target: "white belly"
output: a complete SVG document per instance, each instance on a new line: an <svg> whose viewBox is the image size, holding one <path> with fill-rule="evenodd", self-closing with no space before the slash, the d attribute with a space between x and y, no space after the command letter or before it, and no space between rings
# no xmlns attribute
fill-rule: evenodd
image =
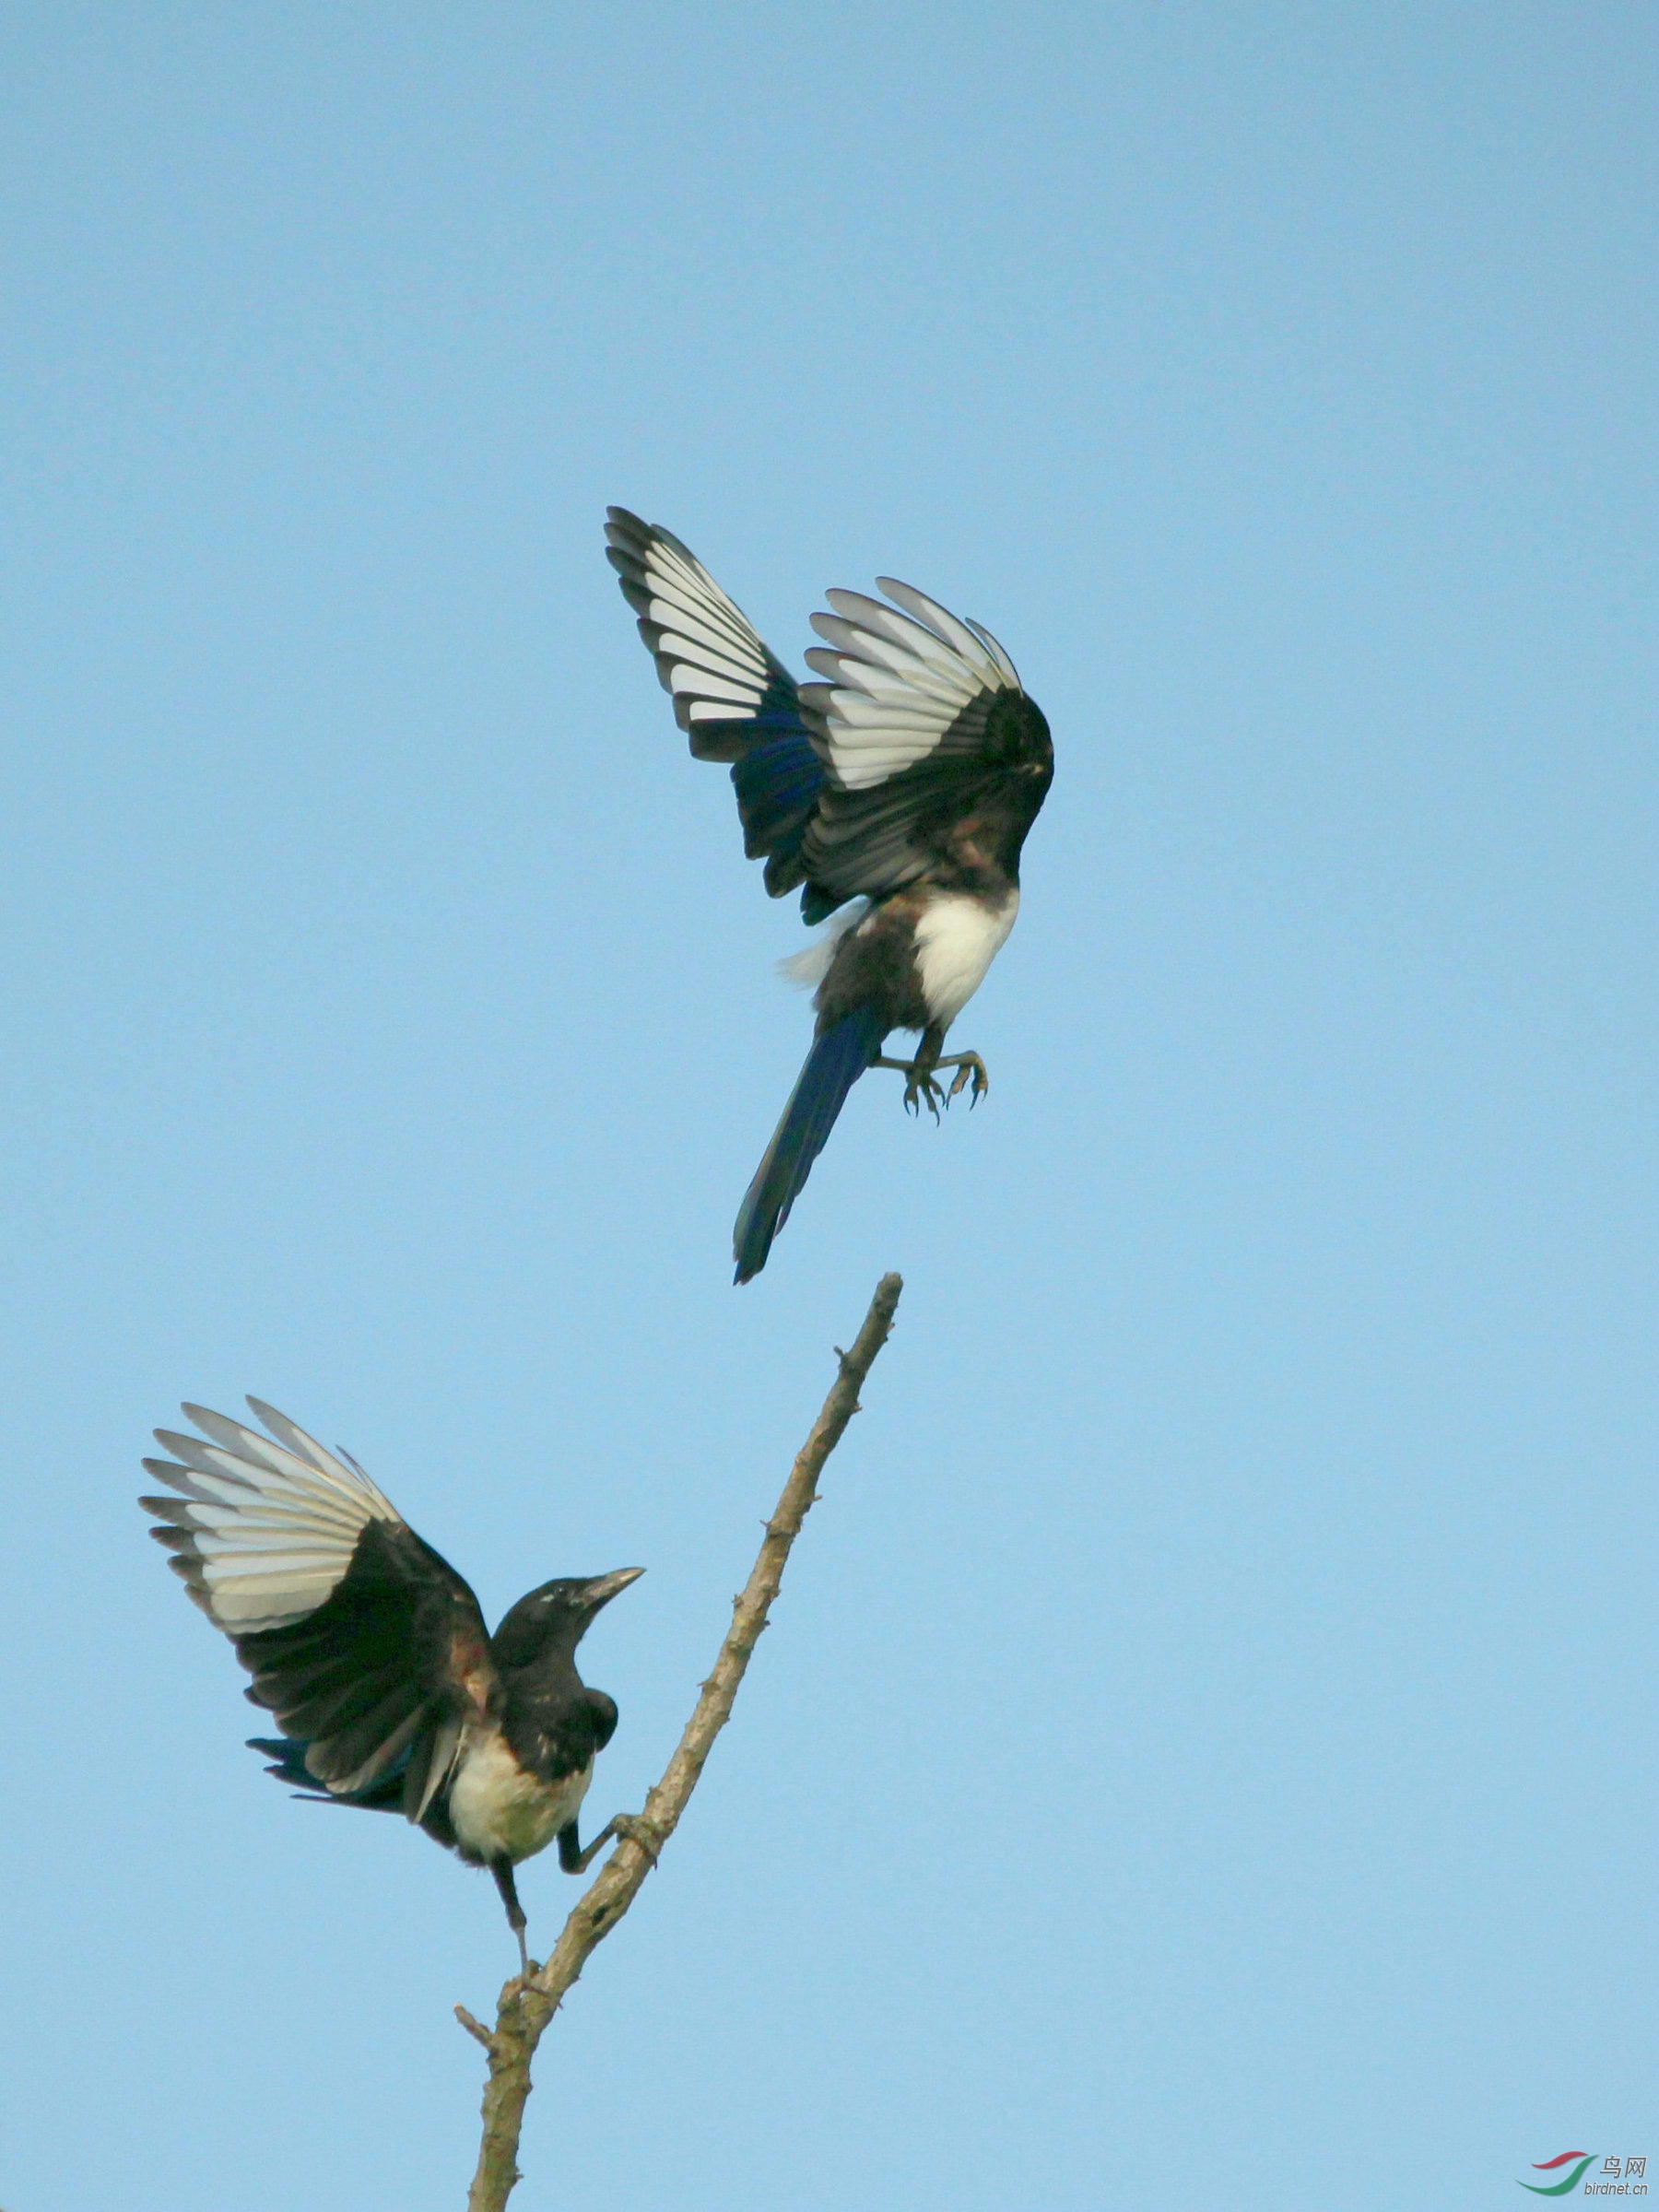
<svg viewBox="0 0 1659 2212"><path fill-rule="evenodd" d="M500 1737L488 1737L464 1755L449 1791L449 1814L456 1837L467 1854L488 1862L505 1857L515 1863L540 1853L576 1816L591 1782L592 1765L549 1784L523 1772Z"/></svg>
<svg viewBox="0 0 1659 2212"><path fill-rule="evenodd" d="M1012 928L1018 910L1018 891L1010 888L1001 908L990 909L978 899L960 893L935 892L915 927L916 960L924 998L933 1022L947 1028L974 994Z"/></svg>

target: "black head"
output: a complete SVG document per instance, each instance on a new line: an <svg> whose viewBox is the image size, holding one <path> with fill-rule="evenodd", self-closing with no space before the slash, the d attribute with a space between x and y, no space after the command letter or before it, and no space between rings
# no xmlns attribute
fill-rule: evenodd
<svg viewBox="0 0 1659 2212"><path fill-rule="evenodd" d="M633 1567L594 1578L565 1578L548 1582L520 1599L505 1615L490 1641L497 1664L509 1667L524 1666L555 1651L571 1655L598 1612L616 1595L638 1579L645 1570Z"/></svg>

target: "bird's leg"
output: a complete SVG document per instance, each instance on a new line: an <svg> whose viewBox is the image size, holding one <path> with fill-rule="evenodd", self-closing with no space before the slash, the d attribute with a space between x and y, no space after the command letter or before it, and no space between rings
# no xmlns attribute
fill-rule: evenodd
<svg viewBox="0 0 1659 2212"><path fill-rule="evenodd" d="M936 1025L930 1025L924 1032L914 1058L908 1062L883 1056L877 1058L872 1065L904 1074L907 1079L904 1100L905 1110L920 1112L924 1104L932 1112L936 1123L944 1095L942 1089L934 1080L934 1070L938 1065L945 1031Z"/></svg>
<svg viewBox="0 0 1659 2212"><path fill-rule="evenodd" d="M947 1095L947 1103L957 1097L971 1078L972 1088L970 1105L976 1105L980 1098L987 1094L989 1089L988 1073L980 1055L971 1052L941 1058L936 1065L940 1067L956 1067L958 1072Z"/></svg>
<svg viewBox="0 0 1659 2212"><path fill-rule="evenodd" d="M491 1861L491 1871L505 1908L509 1924L517 1939L521 1956L521 1971L527 1974L530 1969L524 1935L526 1918L518 1899L512 1863L504 1858Z"/></svg>
<svg viewBox="0 0 1659 2212"><path fill-rule="evenodd" d="M654 1867L665 1838L655 1823L641 1816L622 1814L614 1817L584 1850L580 1846L578 1826L573 1820L558 1837L561 1869L570 1874L582 1874L606 1845L616 1837L632 1841L646 1852Z"/></svg>

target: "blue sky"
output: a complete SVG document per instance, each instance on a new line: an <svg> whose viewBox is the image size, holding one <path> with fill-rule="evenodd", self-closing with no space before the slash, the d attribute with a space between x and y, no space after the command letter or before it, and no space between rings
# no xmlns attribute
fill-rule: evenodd
<svg viewBox="0 0 1659 2212"><path fill-rule="evenodd" d="M356 1453L497 1613L545 1575L646 1564L583 1653L623 1712L590 1806L633 1806L667 1759L789 1460L880 1272L902 1270L906 1300L726 1735L674 1847L544 2045L516 2202L827 2212L1483 2206L1568 2145L1655 2156L1653 1877L1655 758L1652 732L1653 18L1636 6L1213 6L196 7L17 10L1 29L5 472L6 1393L14 1476L1 2199L17 2212L319 2212L463 2201L480 2074L450 2006L487 2006L512 1959L492 1888L400 1827L289 1805L258 1770L233 1657L174 1589L131 1502L150 1425L252 1389ZM771 972L803 935L742 860L725 778L689 760L599 549L607 500L679 532L796 669L822 590L895 572L993 627L1054 727L1057 782L1027 850L1021 923L955 1036L991 1065L988 1105L917 1127L888 1077L862 1083L760 1280L730 1288L730 1220L806 1047L809 1012ZM576 1894L547 1858L522 1874L534 1942Z"/></svg>

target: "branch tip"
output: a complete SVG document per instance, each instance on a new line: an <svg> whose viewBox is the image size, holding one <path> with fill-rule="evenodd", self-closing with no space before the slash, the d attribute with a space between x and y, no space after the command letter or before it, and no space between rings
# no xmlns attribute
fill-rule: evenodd
<svg viewBox="0 0 1659 2212"><path fill-rule="evenodd" d="M734 1616L709 1677L700 1684L696 1707L662 1778L647 1794L648 1811L639 1821L666 1841L676 1828L733 1704L780 1587L790 1549L818 1496L818 1478L858 1405L856 1394L890 1331L903 1279L894 1271L881 1277L851 1351L834 1347L839 1373L784 1483L745 1590L734 1598ZM629 1909L657 1859L648 1841L622 1830L618 1840L640 1844L634 1854L613 1853L570 1915L549 1958L526 1984L522 1980L502 1994L494 2035L459 2004L454 2008L458 2021L487 2051L491 2064L483 2103L484 2131L467 2212L501 2212L520 2175L516 2157L535 2045L594 1950Z"/></svg>

